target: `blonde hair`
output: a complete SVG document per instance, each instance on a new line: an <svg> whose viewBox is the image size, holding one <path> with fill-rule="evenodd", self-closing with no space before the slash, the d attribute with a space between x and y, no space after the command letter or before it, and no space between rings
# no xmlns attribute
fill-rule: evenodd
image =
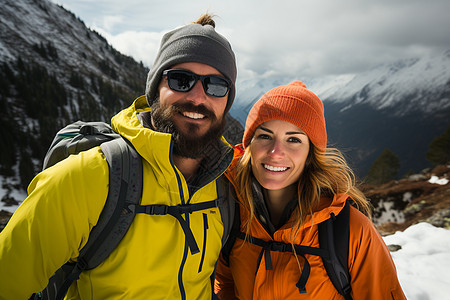
<svg viewBox="0 0 450 300"><path fill-rule="evenodd" d="M348 165L341 152L335 148L327 148L324 152L310 143L310 150L306 161L305 166L298 183L298 204L294 212L294 222L291 227L296 230L293 236L291 231L291 243L302 225L303 225L308 215L312 215L314 208L318 206L323 196L332 198L336 194L343 193L347 194L358 209L370 218L371 214L371 209L370 204L362 192L356 186L356 179L354 173ZM236 183L242 199L249 212L249 217L245 225L247 235L249 235L251 223L255 216L255 212L252 193L252 174L250 146L246 148L237 166Z"/></svg>

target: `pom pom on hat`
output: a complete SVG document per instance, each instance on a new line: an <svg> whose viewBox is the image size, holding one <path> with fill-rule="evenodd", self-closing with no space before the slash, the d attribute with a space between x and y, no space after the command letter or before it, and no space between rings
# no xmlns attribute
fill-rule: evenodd
<svg viewBox="0 0 450 300"><path fill-rule="evenodd" d="M245 148L249 145L256 129L265 122L272 120L279 120L286 121L295 125L304 131L315 146L323 150L326 150L327 141L327 137L323 103L314 93L307 89L306 85L300 81L295 81L287 85L277 87L272 89L262 96L254 105L250 111L246 121L245 129L243 139L243 144Z"/></svg>

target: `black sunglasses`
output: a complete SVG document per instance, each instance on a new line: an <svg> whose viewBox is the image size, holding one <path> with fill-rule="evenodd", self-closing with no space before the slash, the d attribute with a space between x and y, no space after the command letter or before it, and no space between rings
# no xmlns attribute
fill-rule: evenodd
<svg viewBox="0 0 450 300"><path fill-rule="evenodd" d="M173 69L163 71L162 76L167 76L169 86L172 90L180 92L187 92L191 90L199 79L201 81L205 92L207 95L215 97L224 97L228 92L231 86L231 81L221 76L215 75L199 75L192 72L185 70Z"/></svg>

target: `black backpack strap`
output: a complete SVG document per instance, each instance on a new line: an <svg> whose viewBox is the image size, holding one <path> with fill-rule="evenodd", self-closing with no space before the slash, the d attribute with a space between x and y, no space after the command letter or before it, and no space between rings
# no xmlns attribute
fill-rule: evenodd
<svg viewBox="0 0 450 300"><path fill-rule="evenodd" d="M219 203L219 199L213 200L199 203L171 206L158 204L148 205L141 205L137 204L128 206L130 207L128 208L136 213L144 213L150 215L171 215L176 218L179 222L181 226L186 237L187 243L190 249L191 254L195 254L200 252L199 248L192 232L187 221L182 217L182 215L211 208L218 207Z"/></svg>
<svg viewBox="0 0 450 300"><path fill-rule="evenodd" d="M331 218L326 221L319 224L319 239L320 247L328 251L330 256L322 258L325 268L330 279L337 290L346 300L351 300L351 289L350 276L348 268L349 231L350 207L349 201L346 201L345 206L337 216L331 213Z"/></svg>
<svg viewBox="0 0 450 300"><path fill-rule="evenodd" d="M237 199L234 189L231 184L225 176L220 176L216 181L216 188L218 199L220 199L219 204L219 208L220 214L224 229L222 239L222 248L226 243L230 235L235 218L236 206L238 206Z"/></svg>
<svg viewBox="0 0 450 300"><path fill-rule="evenodd" d="M134 212L128 209L129 205L139 203L142 191L142 177L143 175L141 158L134 148L123 138L119 138L114 140L101 144L101 148L105 156L109 166L109 189L107 199L96 226L92 229L87 243L81 250L77 260L57 294L56 299L63 299L73 281L77 280L82 271L94 268L104 261L117 246L127 231L135 216Z"/></svg>
<svg viewBox="0 0 450 300"><path fill-rule="evenodd" d="M248 235L247 238L248 241L253 244L261 247L262 249L258 258L257 261L256 273L259 269L259 266L263 257L265 261L266 270L272 270L271 251L284 252L294 252L300 256L304 259L304 266L302 272L298 281L296 285L300 293L306 293L306 284L309 277L311 268L309 263L305 255L313 255L323 257L328 257L328 252L324 249L294 244L292 248L292 244L274 241L267 241ZM246 234L242 232L239 232L237 237L243 240L246 238Z"/></svg>
<svg viewBox="0 0 450 300"><path fill-rule="evenodd" d="M228 266L229 266L229 258L235 242L240 232L240 207L239 203L235 203L234 216L233 220L234 219L232 224L230 233L228 238L225 244L222 248L222 256Z"/></svg>

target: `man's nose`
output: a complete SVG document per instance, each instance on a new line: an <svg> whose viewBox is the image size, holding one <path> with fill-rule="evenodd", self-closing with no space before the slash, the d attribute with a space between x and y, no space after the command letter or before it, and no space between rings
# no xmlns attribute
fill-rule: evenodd
<svg viewBox="0 0 450 300"><path fill-rule="evenodd" d="M188 92L188 94L186 98L188 101L192 102L196 105L198 105L207 102L208 98L208 97L205 92L201 81L199 79L194 85L192 89Z"/></svg>

